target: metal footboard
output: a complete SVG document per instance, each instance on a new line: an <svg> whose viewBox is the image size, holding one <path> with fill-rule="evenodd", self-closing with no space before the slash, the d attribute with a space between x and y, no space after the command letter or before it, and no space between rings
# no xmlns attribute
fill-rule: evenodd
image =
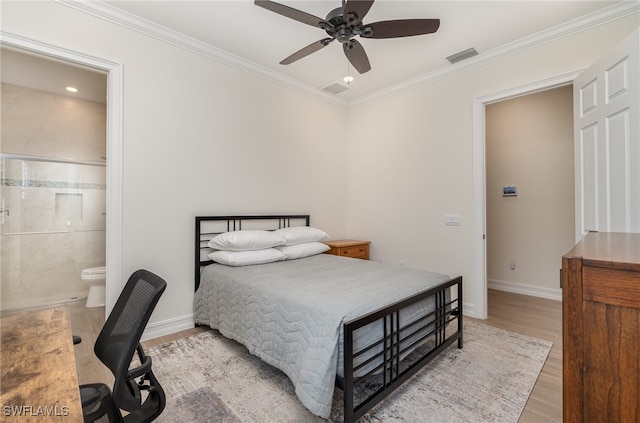
<svg viewBox="0 0 640 423"><path fill-rule="evenodd" d="M356 319L344 323L344 378L341 384L344 394L344 423L351 423L357 420L401 385L441 352L457 340L459 349L463 347L462 277L459 276L433 288ZM376 322L381 322L383 331L382 338L371 344L361 347L354 351L354 334L358 329ZM421 316L403 320L403 309L432 297L435 306L433 310ZM368 382L367 386L378 386L372 390L360 389L359 383L375 376L375 383ZM454 292L457 287L457 297L453 298L448 292ZM366 374L360 375L365 368Z"/></svg>

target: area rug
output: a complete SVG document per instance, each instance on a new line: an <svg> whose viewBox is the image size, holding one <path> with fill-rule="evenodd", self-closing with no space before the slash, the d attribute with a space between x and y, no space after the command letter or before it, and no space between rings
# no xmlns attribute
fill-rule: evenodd
<svg viewBox="0 0 640 423"><path fill-rule="evenodd" d="M464 349L458 349L456 344L452 345L385 400L358 421L360 422L475 422L517 423L553 343L470 321L464 321ZM328 420L313 415L298 401L290 380L283 373L253 356L241 345L222 336L216 331L210 330L192 336L149 348L147 353L152 356L154 372L165 390L167 401L166 409L157 421L169 423L184 422L196 423L213 422L246 423L267 422L280 423L342 422L342 391L336 387L331 415Z"/></svg>

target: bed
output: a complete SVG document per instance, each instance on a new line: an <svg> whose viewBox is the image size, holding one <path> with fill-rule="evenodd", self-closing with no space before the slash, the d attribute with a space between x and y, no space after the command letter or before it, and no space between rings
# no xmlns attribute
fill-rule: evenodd
<svg viewBox="0 0 640 423"><path fill-rule="evenodd" d="M356 421L413 375L428 362L455 342L462 348L462 279L431 272L324 254L313 254L302 258L286 259L248 266L232 266L216 263L209 258L209 241L218 235L241 230L245 232L256 229L278 232L281 228L309 227L310 215L265 215L259 216L198 216L195 220L195 275L194 319L196 324L209 326L227 337L245 345L251 353L284 372L292 381L299 400L313 413L322 417L329 416L335 385L343 390L344 421L350 423Z"/></svg>

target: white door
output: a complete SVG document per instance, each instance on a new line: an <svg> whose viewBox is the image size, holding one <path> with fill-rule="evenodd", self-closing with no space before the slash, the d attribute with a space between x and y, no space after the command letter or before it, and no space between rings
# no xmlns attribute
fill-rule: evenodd
<svg viewBox="0 0 640 423"><path fill-rule="evenodd" d="M640 30L635 30L603 58L579 75L574 82L574 119L576 200L576 243L589 231L626 232L640 232L640 104Z"/></svg>

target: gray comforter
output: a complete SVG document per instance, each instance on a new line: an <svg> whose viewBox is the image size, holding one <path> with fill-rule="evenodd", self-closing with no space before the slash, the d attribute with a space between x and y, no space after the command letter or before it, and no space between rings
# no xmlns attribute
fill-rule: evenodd
<svg viewBox="0 0 640 423"><path fill-rule="evenodd" d="M329 417L336 374L342 373L342 323L449 280L448 276L436 273L381 264L368 261L321 254L307 258L245 267L232 267L216 264L209 265L203 269L200 286L194 298L194 318L196 323L208 325L227 337L244 344L251 353L284 372L293 382L298 399L312 412L322 417Z"/></svg>

